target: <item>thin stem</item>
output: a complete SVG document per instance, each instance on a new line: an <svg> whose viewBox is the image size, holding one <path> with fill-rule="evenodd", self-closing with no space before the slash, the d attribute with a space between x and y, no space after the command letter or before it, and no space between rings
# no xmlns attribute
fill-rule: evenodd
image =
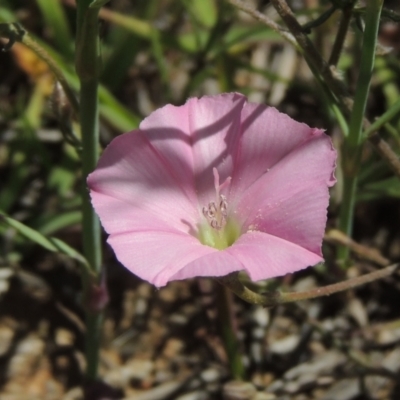
<svg viewBox="0 0 400 400"><path fill-rule="evenodd" d="M287 26L290 31L293 35L305 56L307 62L313 66L312 69L318 72L334 95L344 111L348 114L349 108L351 108L352 101L342 81L336 77L326 61L322 57L306 34L288 5L285 0L271 0L271 3Z"/></svg>
<svg viewBox="0 0 400 400"><path fill-rule="evenodd" d="M99 352L101 336L101 328L103 319L101 312L92 312L88 311L85 318L86 326L85 349L85 354L87 362L86 373L86 378L90 380L94 380L97 378L99 361Z"/></svg>
<svg viewBox="0 0 400 400"><path fill-rule="evenodd" d="M76 51L76 70L80 80L80 122L82 137L82 167L83 177L82 200L83 224L83 243L84 253L96 277L95 281L86 282L85 292L90 296L94 291L93 287L99 283L101 268L101 233L99 221L92 207L86 185L86 179L89 173L95 169L98 158L99 129L98 122L98 81L100 73L98 18L99 8L90 7L92 0L80 0L77 4L77 28ZM87 309L86 326L85 350L87 365L86 376L87 380L95 380L97 376L99 355L101 315L101 310ZM90 305L90 299L86 300Z"/></svg>
<svg viewBox="0 0 400 400"><path fill-rule="evenodd" d="M224 276L216 279L220 284L225 286L238 296L247 302L253 304L257 304L264 305L268 307L273 307L278 303L274 300L271 300L270 298L255 292L246 287L239 279L237 272ZM278 292L274 292L275 297L280 295L275 293Z"/></svg>
<svg viewBox="0 0 400 400"><path fill-rule="evenodd" d="M398 155L392 150L390 146L385 140L381 138L377 131L369 135L368 140L374 145L375 149L378 153L388 164L392 169L398 178L400 179L400 161Z"/></svg>
<svg viewBox="0 0 400 400"><path fill-rule="evenodd" d="M232 5L241 10L247 13L270 28L281 36L295 47L298 48L298 44L295 39L293 35L288 32L284 28L268 17L240 0L228 0Z"/></svg>
<svg viewBox="0 0 400 400"><path fill-rule="evenodd" d="M355 253L359 258L371 261L383 267L388 266L390 262L387 258L383 257L377 249L368 247L360 244L356 242L351 238L340 231L336 229L332 229L324 235L324 240L331 243L337 244L348 247L351 251Z"/></svg>
<svg viewBox="0 0 400 400"><path fill-rule="evenodd" d="M330 65L336 66L339 60L347 34L350 23L352 17L352 13L356 0L351 0L342 10L342 14L340 22L339 27L328 63Z"/></svg>
<svg viewBox="0 0 400 400"><path fill-rule="evenodd" d="M82 116L80 120L82 135L82 170L84 178L82 198L83 224L83 241L84 253L92 268L96 274L100 274L101 262L101 245L100 224L91 204L86 185L86 178L95 168L97 164L98 156L99 139L98 134L98 117L97 94L97 81L92 80L90 81L81 81L80 98Z"/></svg>
<svg viewBox="0 0 400 400"><path fill-rule="evenodd" d="M362 127L369 91L371 78L375 60L375 55L380 17L383 0L369 0L367 5L365 31L363 40L359 74L355 94L353 110L351 115L349 136L347 141L352 150L356 153L359 151L358 147L362 138Z"/></svg>
<svg viewBox="0 0 400 400"><path fill-rule="evenodd" d="M312 299L324 296L328 296L332 294L351 289L374 281L380 279L387 277L391 275L396 271L400 264L396 264L379 270L354 278L338 283L330 285L324 287L316 288L306 292L290 293L286 293L280 294L280 299L279 303L283 303L292 302L303 300Z"/></svg>
<svg viewBox="0 0 400 400"><path fill-rule="evenodd" d="M98 276L101 268L101 235L99 220L92 207L86 186L86 178L89 173L93 171L96 165L98 156L97 152L99 140L98 135L97 82L93 81L81 82L80 100L81 106L81 115L84 116L81 120L82 140L82 168L84 179L82 191L83 233L83 242L84 254L91 266L94 273ZM87 380L96 380L99 360L100 332L102 320L102 315L101 311L96 311L86 310L86 327L85 350L87 364L86 375ZM95 284L97 280L90 282L84 290L90 297L91 291L91 286Z"/></svg>
<svg viewBox="0 0 400 400"><path fill-rule="evenodd" d="M307 33L311 33L311 30L318 27L327 21L336 10L337 8L334 6L332 6L317 18L303 25L302 24L303 31Z"/></svg>
<svg viewBox="0 0 400 400"><path fill-rule="evenodd" d="M349 133L344 144L342 159L342 166L344 177L344 188L343 199L339 216L339 227L346 235L351 236L353 223L353 214L354 210L358 171L360 167L362 144L362 129L372 73L374 65L376 45L381 10L383 5L383 0L371 0L367 3L366 18L366 22L361 55L359 76L358 77L353 109L351 115L349 127ZM348 261L349 251L347 247L341 247L339 251L339 262L345 267Z"/></svg>
<svg viewBox="0 0 400 400"><path fill-rule="evenodd" d="M232 292L222 285L217 288L217 296L218 318L221 333L228 358L229 365L232 375L236 379L241 380L245 379L245 371L241 355L239 342L237 336L237 329L234 316Z"/></svg>
<svg viewBox="0 0 400 400"><path fill-rule="evenodd" d="M272 292L264 294L263 295L252 291L241 282L238 277L238 273L233 273L217 279L221 284L227 287L244 300L252 304L258 304L263 305L266 307L273 307L280 304L316 298L329 295L353 288L390 276L397 270L400 264L395 264L379 270L354 278L349 279L345 281L330 285L313 289L305 292L289 292L285 293L277 292Z"/></svg>
<svg viewBox="0 0 400 400"><path fill-rule="evenodd" d="M319 74L322 82L323 80L331 92L331 96L334 96L335 100L341 106L342 112L349 114L352 104L352 100L349 96L342 81L337 77L334 74L308 37L303 27L300 25L292 11L284 0L271 0L271 3L287 26L291 34L288 33L285 29L269 18L241 0L227 0L234 6L252 16L282 36L287 41L304 54L306 61L315 75Z"/></svg>
<svg viewBox="0 0 400 400"><path fill-rule="evenodd" d="M355 202L357 183L357 176L346 175L344 172L343 179L343 195L341 204L340 209L338 225L339 229L350 237L353 230L353 222ZM347 263L349 255L349 248L345 246L340 246L338 250L337 258L339 263L343 268L347 267Z"/></svg>

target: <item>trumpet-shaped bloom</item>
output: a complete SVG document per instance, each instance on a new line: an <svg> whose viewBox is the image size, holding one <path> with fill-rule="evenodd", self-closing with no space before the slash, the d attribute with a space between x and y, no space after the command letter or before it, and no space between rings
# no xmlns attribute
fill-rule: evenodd
<svg viewBox="0 0 400 400"><path fill-rule="evenodd" d="M221 276L244 269L254 281L291 273L322 261L321 245L326 222L329 197L328 188L335 183L334 173L336 153L328 136L321 130L311 128L270 107L247 102L244 96L233 93L207 97L189 99L185 105L179 107L168 105L155 111L141 123L139 129L115 138L104 152L95 171L88 178L92 203L105 229L109 234L108 241L120 262L133 273L159 287L163 286L169 281L201 276Z"/></svg>

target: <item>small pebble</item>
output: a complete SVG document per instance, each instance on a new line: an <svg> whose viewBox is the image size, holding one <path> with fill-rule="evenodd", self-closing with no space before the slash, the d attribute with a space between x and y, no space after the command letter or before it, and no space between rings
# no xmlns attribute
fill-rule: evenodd
<svg viewBox="0 0 400 400"><path fill-rule="evenodd" d="M351 379L345 379L341 380L333 385L324 395L320 400L352 400L356 398L361 395L361 391L358 378L353 378Z"/></svg>
<svg viewBox="0 0 400 400"><path fill-rule="evenodd" d="M294 350L297 346L300 340L300 336L299 335L293 334L294 335L289 335L280 340L276 340L269 345L269 351L274 354L285 354L289 353Z"/></svg>
<svg viewBox="0 0 400 400"><path fill-rule="evenodd" d="M395 372L399 371L400 367L400 348L398 347L397 347L388 354L384 359L382 363L382 367L383 367L395 373Z"/></svg>
<svg viewBox="0 0 400 400"><path fill-rule="evenodd" d="M357 298L353 298L349 301L347 305L347 309L352 318L355 320L360 327L364 327L368 325L368 315L365 307L361 301Z"/></svg>
<svg viewBox="0 0 400 400"><path fill-rule="evenodd" d="M387 345L392 344L400 340L400 327L393 329L384 329L380 330L378 335L377 336L377 340L378 344L383 345Z"/></svg>
<svg viewBox="0 0 400 400"><path fill-rule="evenodd" d="M257 339L261 339L265 337L266 333L265 334L265 329L260 327L257 327L252 330L252 334L253 338Z"/></svg>
<svg viewBox="0 0 400 400"><path fill-rule="evenodd" d="M267 327L268 324L270 320L270 314L269 310L263 307L256 307L254 311L252 316L255 323L261 327L263 328Z"/></svg>
<svg viewBox="0 0 400 400"><path fill-rule="evenodd" d="M255 387L252 383L248 382L235 381L231 381L226 383L223 387L223 396L224 400L250 400L256 395L257 391Z"/></svg>
<svg viewBox="0 0 400 400"><path fill-rule="evenodd" d="M110 385L118 388L122 388L126 386L130 381L134 379L139 380L143 380L147 379L152 372L154 367L154 363L150 360L133 360L120 367L111 369L104 377L105 382Z"/></svg>
<svg viewBox="0 0 400 400"><path fill-rule="evenodd" d="M168 339L165 345L162 354L168 359L174 359L177 355L181 353L185 346L185 344L182 340L175 338L172 338Z"/></svg>
<svg viewBox="0 0 400 400"><path fill-rule="evenodd" d="M263 346L259 343L255 342L251 344L250 349L251 356L254 362L259 364L262 362L263 358Z"/></svg>
<svg viewBox="0 0 400 400"><path fill-rule="evenodd" d="M293 286L292 290L296 292L300 292L309 290L315 288L316 284L316 280L314 277L310 276L298 280Z"/></svg>
<svg viewBox="0 0 400 400"><path fill-rule="evenodd" d="M275 380L267 388L268 392L275 392L283 390L283 389L285 386L285 382L282 380Z"/></svg>
<svg viewBox="0 0 400 400"><path fill-rule="evenodd" d="M35 335L31 334L19 342L15 351L15 354L12 358L8 366L7 376L10 380L14 378L23 379L31 374L31 373L36 367L40 358L44 355L45 343Z"/></svg>
<svg viewBox="0 0 400 400"><path fill-rule="evenodd" d="M142 298L138 298L135 305L135 314L138 316L145 314L147 310L147 307L148 303L146 299Z"/></svg>
<svg viewBox="0 0 400 400"><path fill-rule="evenodd" d="M152 297L153 293L153 287L150 285L146 283L142 283L137 289L136 291L139 296L144 298L148 298Z"/></svg>
<svg viewBox="0 0 400 400"><path fill-rule="evenodd" d="M284 389L286 393L294 394L298 392L300 389L300 384L297 382L299 381L290 381L286 383Z"/></svg>
<svg viewBox="0 0 400 400"><path fill-rule="evenodd" d="M176 398L175 400L208 400L209 396L209 394L205 391L195 391L197 392L193 392L182 395Z"/></svg>
<svg viewBox="0 0 400 400"><path fill-rule="evenodd" d="M177 325L186 325L188 322L188 317L185 315L181 313L175 313L171 315L170 314L169 321L170 322Z"/></svg>
<svg viewBox="0 0 400 400"><path fill-rule="evenodd" d="M0 326L0 357L4 355L4 354L8 352L13 340L15 331L11 327L5 326Z"/></svg>
<svg viewBox="0 0 400 400"><path fill-rule="evenodd" d="M250 400L273 400L277 399L275 395L271 393L259 392L255 393L257 394Z"/></svg>
<svg viewBox="0 0 400 400"><path fill-rule="evenodd" d="M329 372L333 370L340 365L344 363L346 359L344 355L338 351L331 350L315 357L310 361L298 365L289 370L283 375L286 380L293 380L298 378L305 374L314 374L316 377L322 374Z"/></svg>
<svg viewBox="0 0 400 400"><path fill-rule="evenodd" d="M209 368L201 372L200 376L203 381L207 383L211 383L215 382L219 380L221 375L219 370L215 368Z"/></svg>
<svg viewBox="0 0 400 400"><path fill-rule="evenodd" d="M84 395L81 387L75 387L70 390L63 396L63 400L83 400Z"/></svg>
<svg viewBox="0 0 400 400"><path fill-rule="evenodd" d="M171 381L159 385L153 388L141 392L137 392L130 396L124 398L124 400L163 400L169 398L184 385L185 381Z"/></svg>
<svg viewBox="0 0 400 400"><path fill-rule="evenodd" d="M62 346L69 346L73 344L74 340L74 335L71 331L64 328L58 328L55 333L55 341L57 345Z"/></svg>

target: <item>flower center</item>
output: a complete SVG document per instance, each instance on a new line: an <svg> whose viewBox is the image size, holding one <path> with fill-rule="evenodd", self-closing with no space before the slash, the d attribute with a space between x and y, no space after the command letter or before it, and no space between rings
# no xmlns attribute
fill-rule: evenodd
<svg viewBox="0 0 400 400"><path fill-rule="evenodd" d="M228 247L233 244L240 235L239 225L230 217L228 217L228 205L226 196L222 195L220 191L229 185L232 177L228 177L220 186L218 172L216 168L213 169L215 193L216 194L215 201L210 202L207 207L203 207L202 211L207 223L201 223L199 227L199 239L201 243L221 250Z"/></svg>
<svg viewBox="0 0 400 400"><path fill-rule="evenodd" d="M216 194L216 201L208 203L208 207L203 207L202 211L208 222L213 229L219 231L226 225L227 213L227 201L225 196L219 193L222 189L230 184L231 177L227 178L221 186L219 183L219 175L217 169L213 168L214 181L214 185Z"/></svg>

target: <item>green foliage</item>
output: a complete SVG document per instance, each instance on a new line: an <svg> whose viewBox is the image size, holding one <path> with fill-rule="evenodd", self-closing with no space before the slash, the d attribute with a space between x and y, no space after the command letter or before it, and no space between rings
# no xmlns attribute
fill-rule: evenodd
<svg viewBox="0 0 400 400"><path fill-rule="evenodd" d="M63 56L71 61L73 60L74 49L71 31L65 10L61 5L61 3L57 0L35 0L43 16L44 24L51 33L51 36L57 48Z"/></svg>
<svg viewBox="0 0 400 400"><path fill-rule="evenodd" d="M66 255L76 260L86 269L88 268L88 264L84 257L78 252L67 244L59 239L51 237L47 237L43 235L39 232L6 215L0 211L0 221L8 225L16 230L22 235L31 241L48 250L52 252L58 252Z"/></svg>

